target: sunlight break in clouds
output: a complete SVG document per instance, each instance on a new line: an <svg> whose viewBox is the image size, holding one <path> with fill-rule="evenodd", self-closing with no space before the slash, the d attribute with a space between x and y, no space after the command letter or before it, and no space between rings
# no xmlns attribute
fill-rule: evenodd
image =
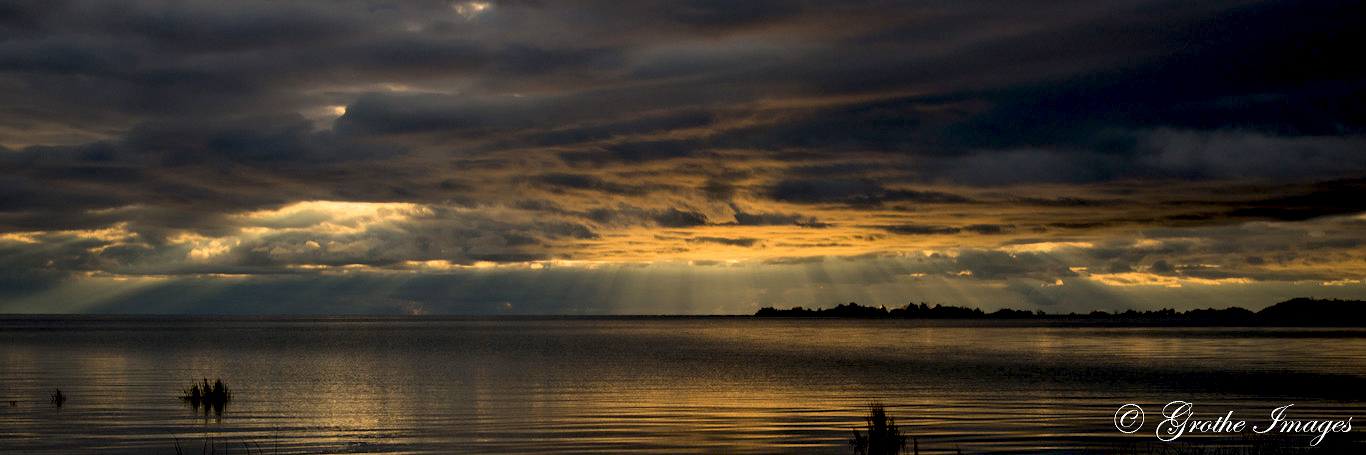
<svg viewBox="0 0 1366 455"><path fill-rule="evenodd" d="M755 305L824 306L851 301L899 306L911 301L1054 311L1240 305L1256 308L1294 296L1362 298L1366 273L1366 128L1358 98L1363 75L1340 61L1366 33L1336 2L1248 2L1215 5L1007 4L984 2L879 5L728 2L632 3L552 2L242 2L141 2L114 9L100 2L20 2L6 7L0 37L0 130L0 311L402 313L418 307L432 313L750 313ZM57 300L105 288L122 290L73 306Z"/></svg>
<svg viewBox="0 0 1366 455"><path fill-rule="evenodd" d="M460 15L463 16L468 20L472 19L478 14L483 12L489 8L492 4L485 2L464 2L455 4L451 7Z"/></svg>

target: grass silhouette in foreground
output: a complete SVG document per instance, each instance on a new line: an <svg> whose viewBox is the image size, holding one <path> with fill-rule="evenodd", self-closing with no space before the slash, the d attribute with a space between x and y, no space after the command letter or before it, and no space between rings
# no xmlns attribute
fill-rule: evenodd
<svg viewBox="0 0 1366 455"><path fill-rule="evenodd" d="M202 404L206 413L212 408L216 413L221 414L225 406L231 399L231 394L227 387L222 383L221 379L216 379L211 387L206 377L202 383L202 387L196 384L185 390L184 394L180 398L186 401L197 411Z"/></svg>
<svg viewBox="0 0 1366 455"><path fill-rule="evenodd" d="M906 446L907 436L902 434L894 419L887 414L883 405L879 403L870 404L869 414L865 419L868 426L866 433L860 433L856 428L849 442L856 455L896 455L902 453Z"/></svg>

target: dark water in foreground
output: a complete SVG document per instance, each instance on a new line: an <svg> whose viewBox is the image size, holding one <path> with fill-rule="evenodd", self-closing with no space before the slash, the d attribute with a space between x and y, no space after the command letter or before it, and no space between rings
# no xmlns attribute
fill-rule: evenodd
<svg viewBox="0 0 1366 455"><path fill-rule="evenodd" d="M1273 408L1294 403L1289 415L1302 420L1355 417L1356 433L1366 431L1366 331L1359 329L1099 327L979 321L840 320L721 318L153 318L105 317L53 318L0 317L0 453L174 453L178 444L185 452L282 453L823 453L850 453L845 441L871 401L883 402L905 431L918 437L922 453L1057 452L1127 442L1156 443L1153 429L1162 405L1177 399L1195 403L1196 418L1213 419L1233 410L1234 418L1264 425ZM200 377L222 378L235 395L221 415L191 408L175 396ZM1112 421L1117 407L1132 402L1147 410L1147 426L1135 434L1119 434ZM56 387L69 398L60 408L48 401Z"/></svg>

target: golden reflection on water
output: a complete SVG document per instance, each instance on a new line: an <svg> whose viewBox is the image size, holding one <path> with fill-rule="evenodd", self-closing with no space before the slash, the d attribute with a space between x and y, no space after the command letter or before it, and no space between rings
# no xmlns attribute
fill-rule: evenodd
<svg viewBox="0 0 1366 455"><path fill-rule="evenodd" d="M60 411L38 405L40 398L0 412L0 451L35 452L69 439L100 445L113 454L168 450L178 440L260 444L276 452L470 453L845 453L850 430L861 424L866 405L881 401L926 454L1060 448L1119 437L1108 421L1117 406L1131 401L1154 407L1176 398L1200 402L1202 413L1234 408L1248 419L1286 400L1209 386L1204 380L1275 378L1334 378L1360 386L1365 337L1348 334L1326 339L1310 331L1291 336L1271 330L1054 327L946 324L918 321L702 319L428 320L383 323L213 327L199 326L148 334L139 326L94 334L73 329L59 337L12 337L0 344L0 398L42 395L56 384L72 397ZM186 408L175 396L198 377L222 378L235 394L222 416L209 417ZM1348 416L1363 409L1354 401L1314 395L1336 391L1305 389L1295 408L1328 416ZM1329 340L1347 353L1308 349ZM1271 361L1288 374L1259 374Z"/></svg>

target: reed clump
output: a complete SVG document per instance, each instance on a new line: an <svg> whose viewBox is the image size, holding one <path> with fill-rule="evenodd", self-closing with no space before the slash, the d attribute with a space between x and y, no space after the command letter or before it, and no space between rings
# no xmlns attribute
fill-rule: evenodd
<svg viewBox="0 0 1366 455"><path fill-rule="evenodd" d="M231 399L232 395L228 388L222 383L221 379L216 379L211 386L206 377L201 384L195 384L185 390L183 395L179 398L186 401L197 411L202 405L206 412L211 408L217 412L221 413L223 409Z"/></svg>
<svg viewBox="0 0 1366 455"><path fill-rule="evenodd" d="M908 437L902 434L894 419L886 413L883 405L875 403L870 405L869 415L865 419L868 425L866 432L861 432L855 429L849 442L855 454L860 455L898 455L904 451Z"/></svg>

